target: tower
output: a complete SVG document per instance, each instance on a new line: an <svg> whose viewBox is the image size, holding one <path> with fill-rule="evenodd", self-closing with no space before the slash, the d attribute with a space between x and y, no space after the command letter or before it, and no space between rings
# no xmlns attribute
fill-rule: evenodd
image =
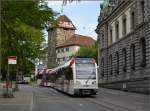
<svg viewBox="0 0 150 111"><path fill-rule="evenodd" d="M75 34L76 27L74 26L72 22L66 15L63 15L57 18L58 24L56 27L51 26L47 29L48 33L48 64L56 64L56 46L58 46L65 42L67 40L73 35Z"/></svg>

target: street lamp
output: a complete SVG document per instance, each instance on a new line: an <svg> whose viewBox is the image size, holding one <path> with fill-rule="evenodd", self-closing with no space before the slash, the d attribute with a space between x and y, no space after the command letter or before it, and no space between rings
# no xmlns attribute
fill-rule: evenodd
<svg viewBox="0 0 150 111"><path fill-rule="evenodd" d="M35 78L37 76L38 70L39 59L37 58L36 58L34 63L35 65Z"/></svg>

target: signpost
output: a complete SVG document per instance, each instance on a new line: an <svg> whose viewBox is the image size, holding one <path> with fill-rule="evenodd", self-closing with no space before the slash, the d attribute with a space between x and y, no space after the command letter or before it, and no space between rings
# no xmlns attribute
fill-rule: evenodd
<svg viewBox="0 0 150 111"><path fill-rule="evenodd" d="M17 56L10 56L8 57L8 70L7 70L7 77L6 77L7 80L6 80L6 94L5 94L5 97L13 97L12 91L11 92L9 91L9 87L11 87L12 88L12 86L10 86L10 83L9 83L9 76L10 74L9 74L9 65L12 64L14 65L17 64ZM12 85L12 84L11 85Z"/></svg>
<svg viewBox="0 0 150 111"><path fill-rule="evenodd" d="M9 56L8 59L8 64L17 64L17 56Z"/></svg>

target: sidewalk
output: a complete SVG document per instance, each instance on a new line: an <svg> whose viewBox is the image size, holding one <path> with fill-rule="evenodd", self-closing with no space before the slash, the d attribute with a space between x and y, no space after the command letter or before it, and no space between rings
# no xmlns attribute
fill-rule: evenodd
<svg viewBox="0 0 150 111"><path fill-rule="evenodd" d="M18 91L19 92L14 92L14 98L4 98L0 97L0 107L1 111L32 111L33 101L33 94L28 92Z"/></svg>

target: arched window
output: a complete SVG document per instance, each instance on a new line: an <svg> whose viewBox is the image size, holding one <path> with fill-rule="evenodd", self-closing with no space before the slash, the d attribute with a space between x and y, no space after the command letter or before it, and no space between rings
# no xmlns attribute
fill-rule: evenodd
<svg viewBox="0 0 150 111"><path fill-rule="evenodd" d="M101 38L101 47L104 48L104 34L102 32L100 36Z"/></svg>
<svg viewBox="0 0 150 111"><path fill-rule="evenodd" d="M140 42L141 52L141 66L144 67L146 66L146 45L145 38L141 38Z"/></svg>
<svg viewBox="0 0 150 111"><path fill-rule="evenodd" d="M142 15L141 13L142 17L142 21L144 22L144 17L145 11L144 6L145 8L144 4L145 5L144 1L141 1L140 6L141 4L141 11Z"/></svg>
<svg viewBox="0 0 150 111"><path fill-rule="evenodd" d="M103 78L104 74L104 58L102 58L101 61L101 75Z"/></svg>
<svg viewBox="0 0 150 111"><path fill-rule="evenodd" d="M110 28L110 44L112 44L112 37L113 39L112 32L112 28Z"/></svg>
<svg viewBox="0 0 150 111"><path fill-rule="evenodd" d="M135 45L133 43L131 46L131 67L134 71L135 69Z"/></svg>
<svg viewBox="0 0 150 111"><path fill-rule="evenodd" d="M116 55L116 73L119 74L119 54L117 50Z"/></svg>
<svg viewBox="0 0 150 111"><path fill-rule="evenodd" d="M123 35L126 35L126 29L127 31L126 27L127 23L125 22L127 22L126 17L126 15L124 15L122 20L122 24L123 32L122 31Z"/></svg>
<svg viewBox="0 0 150 111"><path fill-rule="evenodd" d="M119 22L116 22L115 27L116 40L116 41L119 40Z"/></svg>
<svg viewBox="0 0 150 111"><path fill-rule="evenodd" d="M123 59L123 71L126 72L127 62L127 53L125 48L124 47L122 51Z"/></svg>
<svg viewBox="0 0 150 111"><path fill-rule="evenodd" d="M135 26L135 15L134 11L132 12L131 13L131 30L134 30Z"/></svg>
<svg viewBox="0 0 150 111"><path fill-rule="evenodd" d="M113 67L112 64L112 55L110 55L109 58L109 62L110 70L109 68L110 74L111 76L112 74Z"/></svg>

